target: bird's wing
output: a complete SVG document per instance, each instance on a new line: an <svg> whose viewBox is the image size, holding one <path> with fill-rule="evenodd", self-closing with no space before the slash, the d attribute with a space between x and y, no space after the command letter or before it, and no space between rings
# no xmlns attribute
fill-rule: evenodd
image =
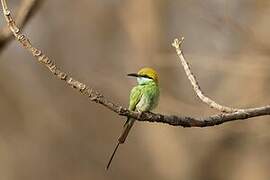
<svg viewBox="0 0 270 180"><path fill-rule="evenodd" d="M142 89L143 87L139 85L137 86L136 86L131 90L129 104L129 110L133 110L131 111L135 110L136 106L140 100L143 94L142 91Z"/></svg>
<svg viewBox="0 0 270 180"><path fill-rule="evenodd" d="M139 85L137 86L136 86L131 90L129 104L129 110L134 111L137 105L141 98L143 93L142 89L143 87ZM135 120L129 117L128 117L123 127L123 131L118 140L120 144L124 143L127 137L129 132L133 125Z"/></svg>

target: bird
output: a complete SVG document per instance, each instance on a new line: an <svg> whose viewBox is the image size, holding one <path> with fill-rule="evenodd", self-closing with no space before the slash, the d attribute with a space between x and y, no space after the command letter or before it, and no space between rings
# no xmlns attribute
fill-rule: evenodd
<svg viewBox="0 0 270 180"><path fill-rule="evenodd" d="M144 67L137 72L139 73L133 73L127 74L128 76L135 77L137 80L137 85L133 87L130 93L129 102L129 108L127 108L131 111L143 112L147 112L152 110L157 107L159 100L160 89L159 88L159 79L158 74L154 69L146 67ZM124 125L123 126L123 130L120 136L119 136L117 144L112 154L106 167L107 171L108 170L111 164L119 145L124 143L135 121L135 119L128 117Z"/></svg>

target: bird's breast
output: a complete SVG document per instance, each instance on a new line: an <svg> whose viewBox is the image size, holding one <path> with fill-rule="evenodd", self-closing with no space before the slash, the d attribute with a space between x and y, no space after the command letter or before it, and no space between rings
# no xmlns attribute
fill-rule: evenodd
<svg viewBox="0 0 270 180"><path fill-rule="evenodd" d="M154 109L157 106L159 98L159 90L157 86L150 86L145 88L142 96L140 100L136 106L136 109L142 112L146 111L150 111Z"/></svg>

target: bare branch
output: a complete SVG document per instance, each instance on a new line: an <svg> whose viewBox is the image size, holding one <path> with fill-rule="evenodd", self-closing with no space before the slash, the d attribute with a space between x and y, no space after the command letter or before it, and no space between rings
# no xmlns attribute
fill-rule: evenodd
<svg viewBox="0 0 270 180"><path fill-rule="evenodd" d="M206 96L205 96L200 87L195 77L191 71L188 62L185 60L183 52L181 49L181 45L182 45L184 41L184 37L183 36L180 42L177 38L176 38L172 44L173 48L174 46L176 50L176 52L181 62L187 76L196 94L201 100L212 108L213 108L225 113L235 112L240 110L242 109L238 109L224 106L217 103L213 100Z"/></svg>
<svg viewBox="0 0 270 180"><path fill-rule="evenodd" d="M240 120L246 119L258 116L270 115L270 106L268 106L250 109L235 109L227 107L222 106L216 103L212 100L204 96L200 89L198 84L193 76L187 63L184 59L183 55L180 49L180 46L182 42L177 40L174 43L175 48L176 46L177 53L182 61L183 65L188 76L195 90L199 95L198 95L203 101L211 106L224 112L229 112L226 114L219 114L203 118L198 118L179 116L158 114L147 112L142 113L130 111L123 107L115 104L107 100L102 94L95 90L89 87L85 84L76 80L75 79L59 69L52 60L41 51L33 46L28 38L20 32L20 29L16 25L6 4L6 0L1 0L3 11L7 22L12 33L16 38L17 41L26 49L43 65L54 75L59 79L64 81L66 83L71 87L78 90L81 94L87 96L90 100L100 104L104 106L114 112L122 116L128 116L136 119L139 121L144 121L153 122L164 123L175 126L190 127L205 127L217 125L227 122L231 121Z"/></svg>
<svg viewBox="0 0 270 180"><path fill-rule="evenodd" d="M29 19L38 9L37 7L44 1L42 0L23 0L20 5L17 13L15 18L18 25L18 27L23 28ZM13 36L13 35L8 26L6 26L0 30L0 50L2 50L5 45L10 41Z"/></svg>
<svg viewBox="0 0 270 180"><path fill-rule="evenodd" d="M142 116L134 117L141 121L156 122L160 123L164 123L175 126L190 127L208 127L222 124L227 122L239 120L244 120L249 118L261 116L270 115L270 106L266 106L264 107L263 107L248 109L241 111L223 114L219 114L201 118L197 118L180 116L171 116L151 113L147 113L140 115Z"/></svg>
<svg viewBox="0 0 270 180"><path fill-rule="evenodd" d="M174 46L176 50L176 52L179 58L187 76L196 94L201 100L212 108L213 108L225 113L244 112L248 112L253 111L256 109L263 109L266 107L268 107L268 105L261 107L244 109L240 109L224 106L217 103L213 100L206 96L205 96L200 87L199 84L196 79L192 72L190 67L184 56L184 54L181 48L182 45L184 41L184 37L182 37L181 40L175 38L172 44L173 48Z"/></svg>

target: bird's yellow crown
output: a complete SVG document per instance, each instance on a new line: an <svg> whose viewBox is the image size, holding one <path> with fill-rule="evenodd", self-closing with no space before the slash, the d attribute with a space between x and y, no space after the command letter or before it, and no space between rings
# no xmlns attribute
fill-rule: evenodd
<svg viewBox="0 0 270 180"><path fill-rule="evenodd" d="M158 75L156 71L154 69L150 68L141 68L143 69L139 70L138 75L145 76L147 76L154 80L157 84L158 82Z"/></svg>

